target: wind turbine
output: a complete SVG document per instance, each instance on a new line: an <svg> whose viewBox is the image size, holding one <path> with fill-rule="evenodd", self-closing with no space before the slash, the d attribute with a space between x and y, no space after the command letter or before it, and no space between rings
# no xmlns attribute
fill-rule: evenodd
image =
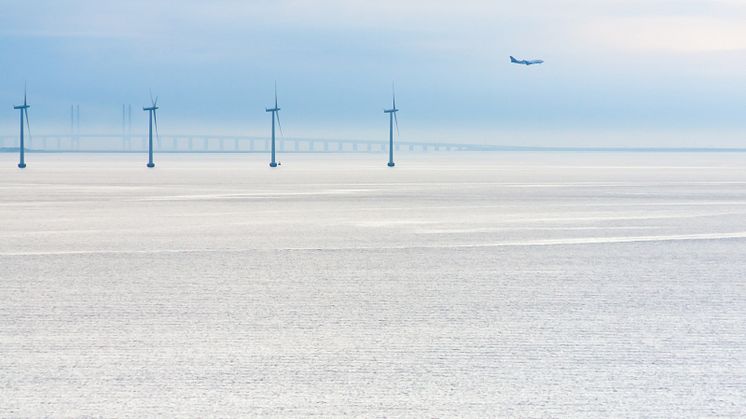
<svg viewBox="0 0 746 419"><path fill-rule="evenodd" d="M28 109L31 106L27 104L27 96L26 87L24 87L24 101L23 105L14 106L14 110L15 109L20 111L20 144L19 148L20 154L20 159L18 167L22 169L26 167L25 158L24 129L24 117L30 138L30 128L28 116Z"/></svg>
<svg viewBox="0 0 746 419"><path fill-rule="evenodd" d="M150 95L151 101L151 107L143 107L143 110L149 112L149 131L148 154L148 160L147 167L152 168L155 166L153 159L153 126L155 123L155 128L156 136L158 135L157 120L156 110L159 109L157 105L158 96L153 101L152 91Z"/></svg>
<svg viewBox="0 0 746 419"><path fill-rule="evenodd" d="M390 109L384 110L384 113L388 113L390 118L390 131L389 152L389 156L388 167L394 167L395 165L393 158L393 136L394 124L396 124L397 137L399 134L398 119L396 113L400 110L396 108L395 95L395 91L392 83L392 108Z"/></svg>
<svg viewBox="0 0 746 419"><path fill-rule="evenodd" d="M270 167L277 167L276 156L275 129L275 120L277 120L277 124L281 134L282 132L279 115L280 108L278 106L277 92L276 83L275 84L275 97L274 108L266 108L266 112L272 112L272 120L271 143L271 158Z"/></svg>

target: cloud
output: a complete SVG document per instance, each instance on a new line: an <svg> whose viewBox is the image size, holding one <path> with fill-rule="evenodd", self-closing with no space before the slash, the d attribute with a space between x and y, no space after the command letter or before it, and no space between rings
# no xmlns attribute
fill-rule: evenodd
<svg viewBox="0 0 746 419"><path fill-rule="evenodd" d="M605 19L605 21L586 23L579 32L579 37L590 40L597 47L633 52L658 51L668 51L680 53L694 52L746 50L746 27L740 19L720 19L708 17L678 16L676 17L642 17Z"/></svg>

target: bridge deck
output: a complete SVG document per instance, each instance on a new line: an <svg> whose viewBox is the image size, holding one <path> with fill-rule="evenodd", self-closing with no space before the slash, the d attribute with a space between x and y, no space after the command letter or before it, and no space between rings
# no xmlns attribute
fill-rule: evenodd
<svg viewBox="0 0 746 419"><path fill-rule="evenodd" d="M147 151L147 136L106 134L54 135L44 134L26 138L26 148L31 151L64 152L80 151L97 152L138 152ZM184 135L162 135L154 141L155 151L166 152L270 152L270 138L223 135ZM339 140L296 138L283 138L277 140L277 149L282 152L340 152L379 153L388 151L388 141L376 142L346 139ZM497 149L493 146L453 143L438 143L399 141L395 144L395 150L426 151L480 151ZM11 148L18 147L18 136L4 135L0 137L0 148Z"/></svg>

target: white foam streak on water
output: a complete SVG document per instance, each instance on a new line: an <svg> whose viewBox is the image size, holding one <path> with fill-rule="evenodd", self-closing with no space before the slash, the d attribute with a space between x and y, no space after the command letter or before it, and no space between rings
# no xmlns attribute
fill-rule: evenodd
<svg viewBox="0 0 746 419"><path fill-rule="evenodd" d="M200 416L392 416L447 417L534 416L589 417L651 416L656 417L741 416L746 409L746 182L746 158L740 154L529 153L459 154L402 154L395 170L385 167L386 155L287 155L278 171L268 169L263 155L158 155L156 170L146 170L141 156L30 154L26 171L16 170L11 153L0 158L0 416Z"/></svg>
<svg viewBox="0 0 746 419"><path fill-rule="evenodd" d="M302 248L285 248L274 250L297 251L330 251L347 250L351 251L374 250L399 250L457 248L496 247L572 245L618 243L649 242L691 240L710 240L739 239L746 238L746 232L738 232L734 233L651 236L598 237L590 237L570 239L546 240L541 240L517 242L481 243L464 244L399 246L351 247L324 247ZM28 252L2 252L0 256L49 255L111 254L124 254L131 253L135 254L154 253L229 252L248 252L268 249L260 248L246 248L242 249L222 248L215 249L165 249L133 251L98 250L84 251Z"/></svg>

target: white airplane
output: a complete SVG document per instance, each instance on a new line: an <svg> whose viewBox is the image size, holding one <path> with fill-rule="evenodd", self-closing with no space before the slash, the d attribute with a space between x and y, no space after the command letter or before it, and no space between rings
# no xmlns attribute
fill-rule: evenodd
<svg viewBox="0 0 746 419"><path fill-rule="evenodd" d="M512 63L525 65L527 66L536 64L540 64L544 63L544 61L539 59L535 60L518 60L512 56L510 56L511 62Z"/></svg>

